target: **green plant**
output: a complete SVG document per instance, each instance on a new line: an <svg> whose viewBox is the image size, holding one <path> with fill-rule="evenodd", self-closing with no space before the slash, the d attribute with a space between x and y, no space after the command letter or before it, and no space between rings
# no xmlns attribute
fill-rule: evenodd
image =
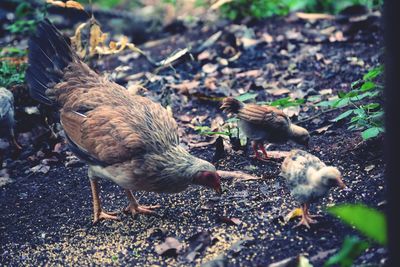
<svg viewBox="0 0 400 267"><path fill-rule="evenodd" d="M226 3L221 6L220 9L221 14L225 17L232 20L239 19L246 17L252 17L258 19L269 17L275 15L286 15L289 11L288 6L281 0L233 0Z"/></svg>
<svg viewBox="0 0 400 267"><path fill-rule="evenodd" d="M25 77L25 71L27 66L26 64L22 64L18 65L10 63L9 61L3 60L0 64L0 86L3 87L8 87L12 85L24 83Z"/></svg>
<svg viewBox="0 0 400 267"><path fill-rule="evenodd" d="M336 216L346 223L352 225L359 231L367 237L372 239L381 245L385 245L387 242L387 228L385 215L381 212L375 209L366 206L361 204L344 204L329 208L328 212Z"/></svg>
<svg viewBox="0 0 400 267"><path fill-rule="evenodd" d="M382 245L387 245L387 224L385 215L379 211L361 204L344 204L328 208L328 212L342 220L344 222L352 226L365 236ZM338 253L331 257L326 261L324 266L340 265L342 267L348 267L352 266L354 260L364 251L369 247L369 242L361 240L357 237L351 236L353 237L347 237L344 241L341 249Z"/></svg>
<svg viewBox="0 0 400 267"><path fill-rule="evenodd" d="M358 237L354 236L347 236L344 241L342 247L339 252L332 256L325 262L324 267L335 266L339 265L342 267L350 267L352 266L354 261L360 254L366 250L369 246L368 242L359 239Z"/></svg>
<svg viewBox="0 0 400 267"><path fill-rule="evenodd" d="M383 0L342 0L338 1L332 0L327 0L323 1L319 0L232 0L222 5L220 8L221 15L231 20L240 19L246 17L250 17L260 19L276 15L279 16L285 15L292 11L301 10L308 12L323 12L336 14L348 7L354 5L363 5L370 9L379 7L383 4Z"/></svg>
<svg viewBox="0 0 400 267"><path fill-rule="evenodd" d="M34 31L36 27L38 21L42 19L45 15L46 11L45 6L38 9L34 9L28 2L24 1L17 1L19 3L15 11L15 21L11 24L5 27L7 30L14 34L28 34Z"/></svg>
<svg viewBox="0 0 400 267"><path fill-rule="evenodd" d="M362 79L352 83L351 86L352 90L348 92L339 92L337 100L325 101L317 104L317 106L339 108L350 106L352 107L333 119L332 121L336 122L344 119L348 117L351 117L349 124L348 129L353 130L362 130L361 134L364 140L366 140L377 136L384 131L383 118L384 113L381 103L383 87L379 79L383 72L383 65L370 70L367 74L364 75Z"/></svg>

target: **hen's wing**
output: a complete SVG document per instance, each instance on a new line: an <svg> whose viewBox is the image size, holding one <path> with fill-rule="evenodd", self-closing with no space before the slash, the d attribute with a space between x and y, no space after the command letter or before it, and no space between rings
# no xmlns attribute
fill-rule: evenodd
<svg viewBox="0 0 400 267"><path fill-rule="evenodd" d="M64 106L61 112L61 121L66 134L75 153L82 158L92 164L108 165L132 159L140 160L144 158L146 153L150 153L158 151L162 153L172 145L177 145L179 141L176 122L161 105L141 96L132 96L121 86L103 79L97 79L97 83L93 82L85 84L76 85L75 81L68 80L63 84L59 84L66 92L70 84L75 89L63 100Z"/></svg>
<svg viewBox="0 0 400 267"><path fill-rule="evenodd" d="M286 131L290 125L290 121L286 115L280 110L274 107L268 106L262 106L254 104L248 104L241 108L238 114L238 118L257 125L263 126L274 129L278 131L283 130L281 131Z"/></svg>

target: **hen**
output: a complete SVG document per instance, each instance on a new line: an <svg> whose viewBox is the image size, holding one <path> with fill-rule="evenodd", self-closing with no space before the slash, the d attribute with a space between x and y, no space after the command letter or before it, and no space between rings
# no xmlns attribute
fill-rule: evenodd
<svg viewBox="0 0 400 267"><path fill-rule="evenodd" d="M29 66L26 76L32 97L43 103L54 106L60 110L60 119L71 150L79 157L88 163L89 167L88 175L90 179L93 199L94 222L103 219L117 219L116 214L103 212L98 191L98 178L107 178L124 188L130 202L125 211L134 213L153 213L152 209L158 206L145 207L139 205L131 192L139 190L157 192L176 193L184 190L191 184L203 185L221 192L220 179L214 166L208 162L191 155L179 144L177 123L161 105L141 96L132 95L123 87L96 73L80 60L67 41L50 21L46 20L38 24L36 35L29 40Z"/></svg>
<svg viewBox="0 0 400 267"><path fill-rule="evenodd" d="M346 187L342 180L340 171L335 167L326 166L319 158L301 150L292 150L282 163L281 171L281 175L285 178L292 195L297 201L301 203L302 215L302 219L296 226L304 225L309 228L309 224L316 223L316 221L312 219L314 216L309 214L309 204L326 195L330 188L337 186L341 188L346 188Z"/></svg>
<svg viewBox="0 0 400 267"><path fill-rule="evenodd" d="M254 152L257 159L263 160L256 149L260 148L266 160L268 157L267 153L264 147L264 142L281 143L292 140L299 144L307 146L310 138L310 136L307 130L299 126L292 124L288 116L284 114L284 112L272 106L253 104L245 104L231 97L227 97L223 101L221 108L222 109L229 114L235 114L239 121L238 125L241 130L251 141Z"/></svg>
<svg viewBox="0 0 400 267"><path fill-rule="evenodd" d="M3 87L0 87L0 126L1 124L0 132L1 136L9 136L11 139L12 144L14 145L17 150L21 149L20 145L17 143L15 135L15 130L14 107L14 98L12 92ZM1 163L0 166L1 168Z"/></svg>

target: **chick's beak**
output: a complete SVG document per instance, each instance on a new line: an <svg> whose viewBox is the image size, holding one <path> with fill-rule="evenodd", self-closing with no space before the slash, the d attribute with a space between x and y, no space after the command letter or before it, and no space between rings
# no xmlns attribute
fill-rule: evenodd
<svg viewBox="0 0 400 267"><path fill-rule="evenodd" d="M218 195L221 195L222 193L222 189L220 185L218 187L217 185L214 189Z"/></svg>
<svg viewBox="0 0 400 267"><path fill-rule="evenodd" d="M347 187L344 183L341 177L338 177L337 179L337 183L338 187L340 187L342 189L348 188Z"/></svg>

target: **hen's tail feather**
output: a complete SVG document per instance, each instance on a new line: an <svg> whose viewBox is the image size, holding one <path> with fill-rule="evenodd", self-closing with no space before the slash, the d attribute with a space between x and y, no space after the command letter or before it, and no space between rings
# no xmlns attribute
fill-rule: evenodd
<svg viewBox="0 0 400 267"><path fill-rule="evenodd" d="M28 60L29 66L25 76L28 83L31 96L40 102L49 105L53 105L55 104L50 92L53 86L61 81L63 75L63 71L71 62L75 61L77 57L69 44L63 36L47 18L38 24L35 35L30 38L29 43L29 49Z"/></svg>
<svg viewBox="0 0 400 267"><path fill-rule="evenodd" d="M228 113L232 113L237 114L244 104L238 100L232 97L228 97L224 99L222 103L221 109Z"/></svg>

